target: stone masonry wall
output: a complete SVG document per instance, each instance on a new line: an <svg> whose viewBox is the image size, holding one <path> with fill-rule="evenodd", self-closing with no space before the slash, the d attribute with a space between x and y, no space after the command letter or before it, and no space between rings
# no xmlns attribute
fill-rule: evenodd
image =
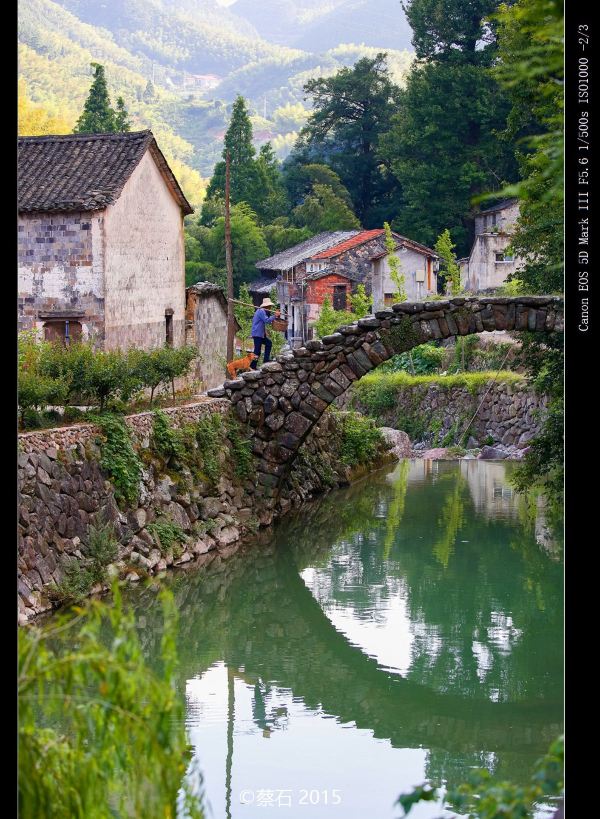
<svg viewBox="0 0 600 819"><path fill-rule="evenodd" d="M204 285L199 292L194 292L194 288L188 288L186 310L186 343L197 347L200 357L196 370L196 377L202 381L202 390L213 388L222 383L225 370L224 363L227 350L227 310L223 300L222 290L216 286Z"/></svg>
<svg viewBox="0 0 600 819"><path fill-rule="evenodd" d="M450 444L460 443L467 425L483 400L481 407L468 431L468 437L473 438L479 446L489 443L488 437L495 443L524 450L540 430L547 404L546 396L537 394L524 380L513 383L495 383L486 396L487 384L472 392L464 387L447 388L436 384L424 386L404 387L398 390L393 408L377 414L378 423L409 432L413 441L426 440L434 446L439 445L449 433L453 433ZM348 396L343 406L349 405L366 415L371 413L358 394Z"/></svg>
<svg viewBox="0 0 600 819"><path fill-rule="evenodd" d="M52 607L52 587L63 582L68 564L85 564L91 526L111 519L119 546L117 558L107 571L133 582L172 566L201 562L210 551L224 556L245 533L255 531L317 492L349 481L349 471L339 463L337 419L328 413L305 442L276 507L264 508L253 479L241 481L234 476L230 449L220 451L221 476L215 486L193 479L190 472L166 470L149 449L153 414L144 413L126 418L144 465L139 500L134 509L118 508L113 487L99 466L100 448L96 442L97 430L89 424L19 435L18 476L19 506L18 537L18 618L21 623ZM202 403L164 410L175 427L214 412L223 413L231 407L227 400L209 400ZM179 553L164 548L148 526L160 516L178 524L189 537Z"/></svg>
<svg viewBox="0 0 600 819"><path fill-rule="evenodd" d="M18 314L19 330L41 329L45 320L39 316L81 313L82 338L94 337L101 342L104 336L104 299L102 237L103 226L102 214L82 213L57 214L21 214L18 221Z"/></svg>

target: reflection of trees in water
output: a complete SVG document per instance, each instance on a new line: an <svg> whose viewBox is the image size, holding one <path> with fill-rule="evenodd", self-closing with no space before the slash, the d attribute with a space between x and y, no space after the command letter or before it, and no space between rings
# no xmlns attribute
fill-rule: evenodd
<svg viewBox="0 0 600 819"><path fill-rule="evenodd" d="M447 475L443 477L451 479L451 488L446 498L440 515L438 519L438 526L440 530L440 536L433 548L433 554L443 567L447 568L450 557L453 552L457 533L465 523L463 494L466 484L465 480L459 472L455 475Z"/></svg>
<svg viewBox="0 0 600 819"><path fill-rule="evenodd" d="M326 611L329 605L340 606L360 619L382 620L387 599L400 595L407 598L414 638L410 678L441 691L461 691L465 695L503 701L537 698L554 685L554 695L561 697L562 663L560 653L554 649L562 640L562 567L550 563L529 533L519 529L518 523L475 514L465 480L456 465L444 465L433 486L409 486L404 496L401 478L390 485L380 479L364 485L357 503L350 492L341 505L329 498L315 511L308 530L302 521L292 540L294 555L301 567L310 563L315 550L319 555L310 586ZM404 508L402 524L392 531L399 501ZM338 540L338 531L344 535L343 543ZM365 508L369 503L376 517Z"/></svg>
<svg viewBox="0 0 600 819"><path fill-rule="evenodd" d="M269 728L269 686L288 688L310 708L318 708L389 739L397 747L429 746L430 776L481 762L477 749L499 749L502 772L516 778L561 728L555 722L562 698L561 627L561 568L547 559L531 537L524 537L513 524L474 517L468 494L460 499L465 508L462 534L445 566L431 548L440 540L438 519L446 519L448 532L454 530L457 518L450 505L456 491L454 481L441 475L434 486L408 485L404 492L401 471L387 484L384 473L306 507L280 524L274 535L265 533L239 555L222 562L218 557L204 570L170 576L180 616L179 650L181 686L220 659L251 686L259 684L255 717ZM388 597L405 597L415 640L408 682L384 671L339 634L324 615L330 605L341 606L358 619L381 617ZM158 657L160 630L152 589L133 592L143 617L142 634L148 653ZM312 597L297 573L312 567L318 593ZM539 606L538 588L543 590L543 606Z"/></svg>

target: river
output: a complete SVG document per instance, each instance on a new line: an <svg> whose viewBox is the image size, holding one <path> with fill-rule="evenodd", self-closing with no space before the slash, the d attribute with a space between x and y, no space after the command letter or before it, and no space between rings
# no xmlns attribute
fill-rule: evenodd
<svg viewBox="0 0 600 819"><path fill-rule="evenodd" d="M511 463L470 460L454 462L412 460L389 467L300 509L226 560L217 559L202 569L172 573L166 582L174 589L179 613L180 687L186 698L186 721L194 752L189 778L203 793L208 816L224 819L267 815L391 819L402 815L395 798L426 779L458 783L472 766L486 766L500 777L525 783L533 765L563 728L563 574L561 542L545 522L543 506L531 511L509 486ZM137 609L147 657L151 665L158 653L160 629L151 589L137 589L127 595ZM424 802L410 813L417 819L441 816L435 805ZM550 813L541 805L539 817Z"/></svg>

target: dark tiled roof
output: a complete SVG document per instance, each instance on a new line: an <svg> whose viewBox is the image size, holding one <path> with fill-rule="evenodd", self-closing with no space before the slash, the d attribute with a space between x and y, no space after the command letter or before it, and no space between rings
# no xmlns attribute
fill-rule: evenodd
<svg viewBox="0 0 600 819"><path fill-rule="evenodd" d="M249 283L248 288L250 293L255 293L260 294L264 293L269 294L271 288L275 286L280 277L261 277Z"/></svg>
<svg viewBox="0 0 600 819"><path fill-rule="evenodd" d="M497 204L481 210L474 215L477 216L501 210L511 206L517 202L518 202L518 199L513 197L499 201Z"/></svg>
<svg viewBox="0 0 600 819"><path fill-rule="evenodd" d="M358 273L345 270L338 270L334 267L328 267L322 270L309 273L305 276L303 280L311 281L318 280L325 277L333 275L342 277L352 281L360 281L360 277Z"/></svg>
<svg viewBox="0 0 600 819"><path fill-rule="evenodd" d="M185 214L193 212L156 142L150 130L136 132L112 134L77 134L58 136L22 137L18 139L18 212L53 212L101 210L118 199L124 186L148 149L151 153L166 183Z"/></svg>
<svg viewBox="0 0 600 819"><path fill-rule="evenodd" d="M281 271L290 269L301 262L309 258L319 251L341 242L360 232L356 230L351 231L345 231L323 232L305 241L263 260L256 262L256 267L262 270L276 270Z"/></svg>
<svg viewBox="0 0 600 819"><path fill-rule="evenodd" d="M433 249L395 233L393 235L398 243L394 248L395 251L404 247L410 249L422 254L438 258L438 254ZM372 261L382 258L388 255L388 251L386 249L370 257Z"/></svg>

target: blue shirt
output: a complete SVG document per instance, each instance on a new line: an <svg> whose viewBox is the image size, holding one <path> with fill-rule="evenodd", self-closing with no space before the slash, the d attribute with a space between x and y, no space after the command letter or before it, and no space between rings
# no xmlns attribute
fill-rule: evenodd
<svg viewBox="0 0 600 819"><path fill-rule="evenodd" d="M255 313L253 319L251 333L252 337L258 337L262 338L265 337L265 325L273 322L275 318L275 315L269 316L264 308L258 308Z"/></svg>

